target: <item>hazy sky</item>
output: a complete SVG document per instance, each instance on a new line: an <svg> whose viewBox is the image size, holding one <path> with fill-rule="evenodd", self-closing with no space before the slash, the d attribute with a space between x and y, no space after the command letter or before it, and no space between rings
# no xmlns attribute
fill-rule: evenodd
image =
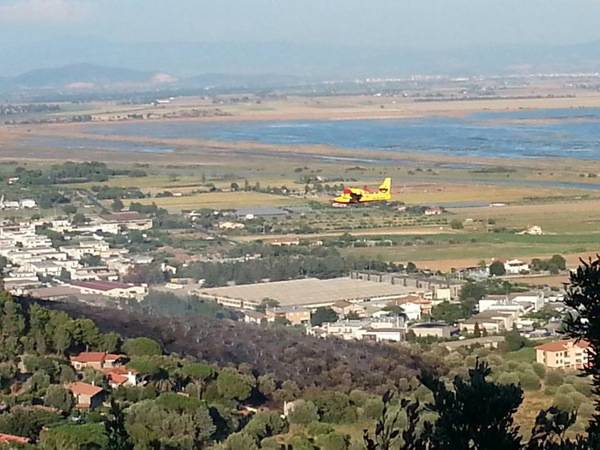
<svg viewBox="0 0 600 450"><path fill-rule="evenodd" d="M190 42L241 41L263 42L268 41L384 45L418 48L436 48L457 47L474 44L535 44L540 43L565 44L600 39L600 0L96 0L0 0L0 48L17 40L48 40L58 37L63 38L92 37L118 41L186 41Z"/></svg>

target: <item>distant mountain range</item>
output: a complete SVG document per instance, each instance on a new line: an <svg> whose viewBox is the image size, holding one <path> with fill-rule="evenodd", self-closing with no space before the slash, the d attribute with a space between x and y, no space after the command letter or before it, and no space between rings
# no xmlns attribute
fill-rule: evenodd
<svg viewBox="0 0 600 450"><path fill-rule="evenodd" d="M311 44L273 43L192 43L126 44L95 40L79 40L45 43L0 45L0 77L0 90L92 88L159 88L170 85L186 88L221 87L256 87L335 79L350 80L361 77L397 77L417 74L462 75L567 72L600 72L600 42L565 46L487 46L440 50L415 50L392 45L384 47L331 46ZM87 63L73 65L72 61L84 61ZM55 67L51 69L36 69L39 67Z"/></svg>
<svg viewBox="0 0 600 450"><path fill-rule="evenodd" d="M172 81L176 80L166 74L162 79L158 73L111 67L107 67L90 64L74 64L60 67L31 70L15 77L4 78L3 82L4 86L19 89L55 89L96 87L120 85L147 84Z"/></svg>
<svg viewBox="0 0 600 450"><path fill-rule="evenodd" d="M46 91L67 91L76 92L108 90L112 91L125 90L163 90L171 88L175 89L240 88L259 88L266 85L273 86L289 85L299 83L299 79L293 76L275 75L264 75L204 74L180 79L167 73L137 70L126 68L112 67L83 63L50 68L32 70L16 76L0 78L0 92L14 91L18 92L29 91L41 92Z"/></svg>

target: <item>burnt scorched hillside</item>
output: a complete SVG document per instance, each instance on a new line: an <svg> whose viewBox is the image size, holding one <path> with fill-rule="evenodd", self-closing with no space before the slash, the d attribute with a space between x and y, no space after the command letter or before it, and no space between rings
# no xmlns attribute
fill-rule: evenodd
<svg viewBox="0 0 600 450"><path fill-rule="evenodd" d="M281 382L288 380L294 381L301 388L315 387L348 391L356 388L379 393L416 375L426 365L419 357L398 346L360 342L352 342L335 339L318 339L284 328L266 328L239 322L201 317L192 317L184 319L161 318L129 313L113 309L97 308L77 303L44 302L44 306L64 311L75 317L85 317L93 320L102 331L115 331L125 338L145 336L158 340L163 344L166 351L195 358L222 366L248 364L258 375L270 374Z"/></svg>

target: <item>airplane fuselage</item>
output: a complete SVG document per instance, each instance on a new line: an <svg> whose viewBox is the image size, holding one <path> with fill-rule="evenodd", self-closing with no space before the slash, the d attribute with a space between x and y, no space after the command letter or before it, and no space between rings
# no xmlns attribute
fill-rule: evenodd
<svg viewBox="0 0 600 450"><path fill-rule="evenodd" d="M388 201L391 200L391 179L387 177L377 191L372 192L366 189L346 187L342 193L342 194L335 198L334 202L338 204L353 204Z"/></svg>

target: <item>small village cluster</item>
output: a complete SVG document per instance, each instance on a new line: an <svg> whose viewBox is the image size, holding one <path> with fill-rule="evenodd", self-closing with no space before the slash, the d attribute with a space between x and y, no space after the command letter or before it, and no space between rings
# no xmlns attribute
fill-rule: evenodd
<svg viewBox="0 0 600 450"><path fill-rule="evenodd" d="M147 286L124 283L119 281L138 261L136 256L130 256L127 248L112 248L106 240L106 236L115 235L131 230L145 231L152 228L152 220L135 213L128 212L98 216L83 224L74 224L70 219L63 219L47 221L42 219L0 225L0 257L5 258L6 264L3 280L5 289L16 295L29 295L41 298L52 298L71 295L100 295L113 298L122 298L142 300L147 293ZM45 229L64 238L63 242L55 245Z"/></svg>

